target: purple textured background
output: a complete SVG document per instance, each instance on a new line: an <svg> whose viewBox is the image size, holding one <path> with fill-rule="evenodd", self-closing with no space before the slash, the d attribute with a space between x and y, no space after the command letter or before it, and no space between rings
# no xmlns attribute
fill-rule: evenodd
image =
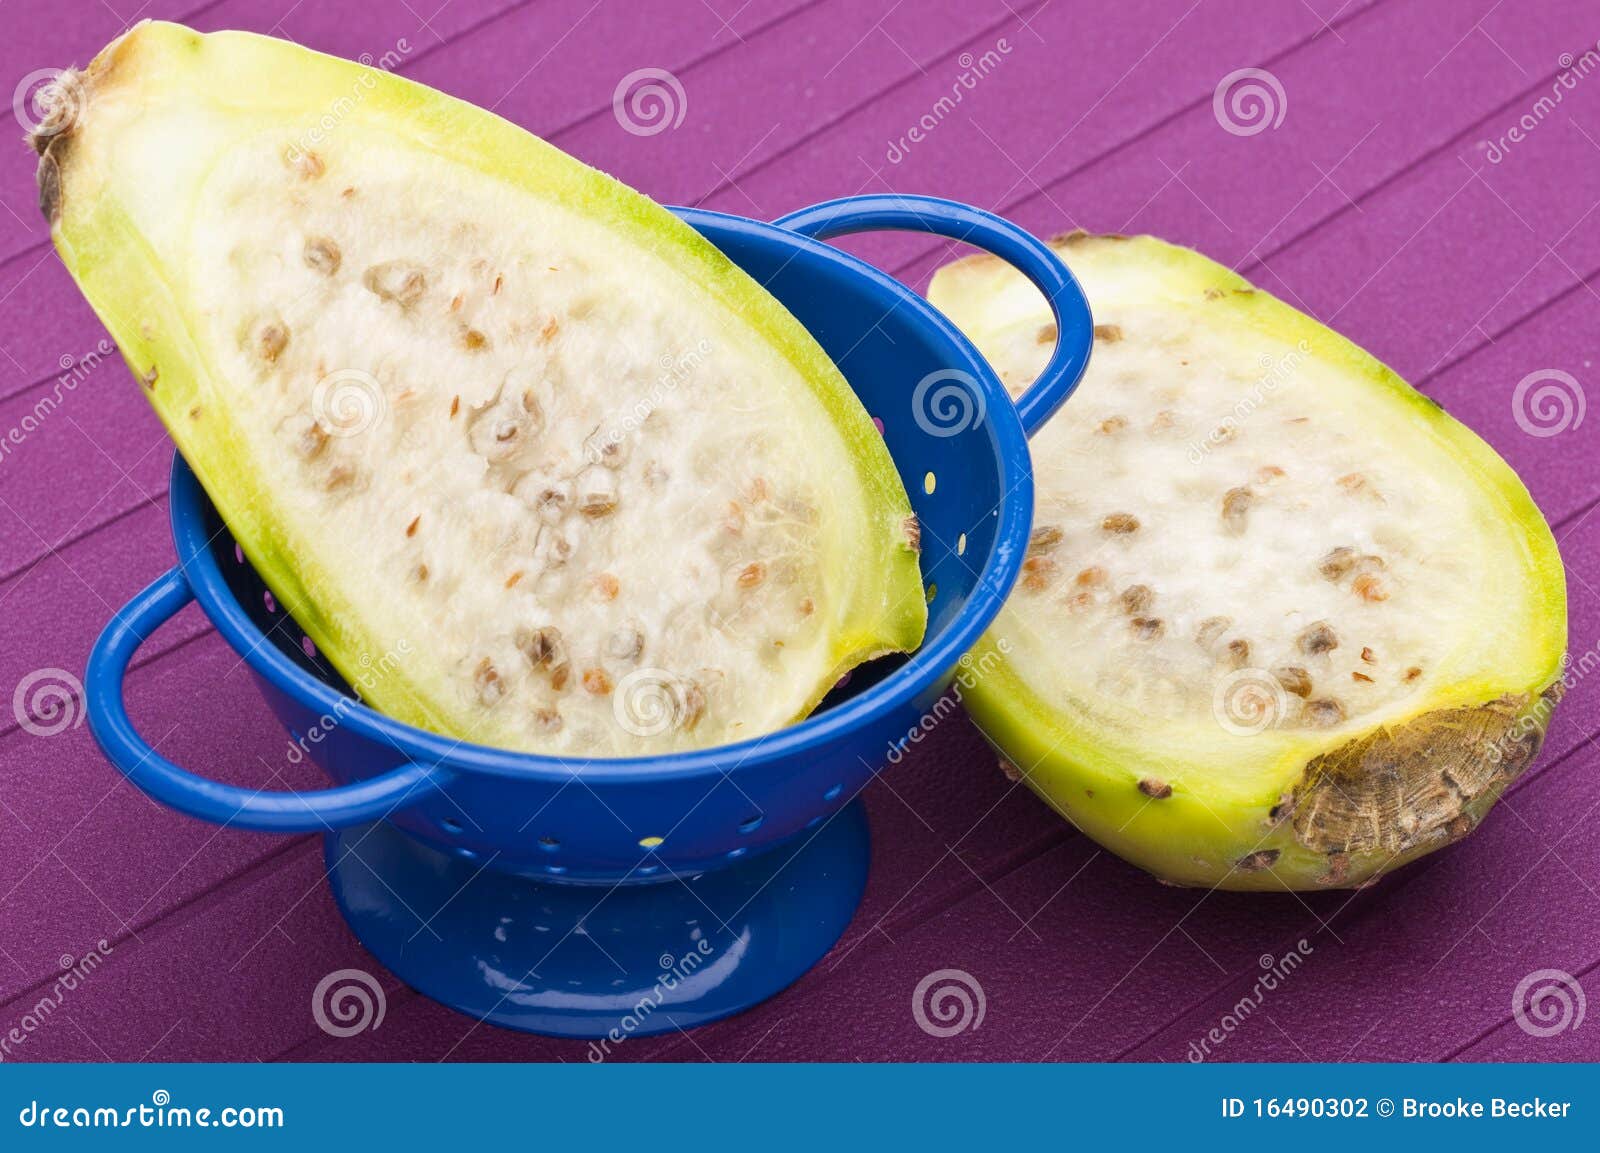
<svg viewBox="0 0 1600 1153"><path fill-rule="evenodd" d="M1154 232L1200 247L1362 342L1479 431L1521 471L1555 527L1568 567L1574 654L1600 640L1599 419L1538 424L1512 404L1517 382L1542 369L1570 373L1569 398L1581 401L1600 325L1600 75L1591 75L1600 19L1591 0L1180 0L848 2L844 0L446 0L146 0L10 0L1 50L6 81L86 59L137 16L269 32L345 56L402 54L401 72L499 112L660 199L768 218L816 200L862 191L927 191L991 207L1046 235L1069 227ZM841 944L801 984L744 1016L688 1034L629 1041L618 1059L1179 1059L1253 987L1262 959L1308 942L1311 958L1214 1050L1214 1059L1600 1059L1600 1020L1538 1038L1512 1016L1513 991L1528 974L1551 968L1600 990L1600 841L1596 687L1580 680L1557 716L1544 753L1474 837L1362 892L1247 897L1163 888L1078 835L1004 778L971 726L953 719L868 791L876 858L865 903ZM318 842L212 829L155 807L119 779L81 725L40 737L35 717L0 715L0 1034L19 1024L69 958L109 941L110 955L8 1059L582 1059L585 1047L477 1026L400 986L352 939L325 890ZM119 604L172 561L163 505L170 444L119 363L109 361L36 421L63 370L105 337L52 251L34 205L32 160L17 146L0 172L0 431L29 427L0 463L0 690L50 668L79 675L94 634ZM317 774L273 756L283 739L234 655L191 608L147 646L130 681L133 713L169 756L251 785L314 786ZM313 1023L310 994L321 977L343 966L379 972L389 1001L382 1028L336 1040ZM911 992L926 973L965 969L987 996L982 1027L941 1040L913 1021ZM625 132L611 105L620 78L644 66L670 70L687 95L683 123L653 136ZM1269 70L1282 89L1282 123L1250 135L1226 131L1212 105L1219 81L1245 66ZM850 244L919 287L950 247L901 236ZM933 110L986 51L999 60L948 115ZM937 125L892 164L889 146L927 115ZM1524 139L1488 148L1526 119Z"/></svg>

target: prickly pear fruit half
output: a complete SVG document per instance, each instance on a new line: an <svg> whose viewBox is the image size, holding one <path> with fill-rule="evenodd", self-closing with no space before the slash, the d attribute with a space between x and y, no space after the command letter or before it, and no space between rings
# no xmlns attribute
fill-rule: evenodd
<svg viewBox="0 0 1600 1153"><path fill-rule="evenodd" d="M867 658L917 645L926 622L909 500L871 420L823 350L775 299L667 210L498 117L393 75L263 37L143 23L56 85L53 114L36 135L41 203L62 258L113 335L164 423L257 569L323 652L374 706L397 719L476 743L580 757L630 755L720 744L768 732L808 713L844 671Z"/></svg>
<svg viewBox="0 0 1600 1153"><path fill-rule="evenodd" d="M1535 755L1560 691L1566 624L1564 572L1550 530L1515 474L1475 435L1357 346L1207 258L1153 238L1075 234L1052 243L1083 284L1097 320L1095 357L1075 398L1035 439L1036 523L1022 577L985 643L990 669L963 694L972 713L1014 771L1065 817L1108 848L1169 882L1243 890L1354 886L1467 834ZM1042 368L1055 338L1041 297L1006 265L980 256L940 269L929 292L1018 391Z"/></svg>

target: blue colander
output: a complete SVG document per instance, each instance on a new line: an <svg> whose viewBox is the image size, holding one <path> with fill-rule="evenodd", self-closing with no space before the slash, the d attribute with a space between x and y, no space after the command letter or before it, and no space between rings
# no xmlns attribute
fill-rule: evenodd
<svg viewBox="0 0 1600 1153"><path fill-rule="evenodd" d="M89 722L105 754L138 787L162 803L209 822L246 829L325 834L328 879L342 912L371 953L414 988L479 1020L542 1033L599 1039L685 1028L747 1008L792 983L824 954L846 927L864 889L869 837L859 793L942 692L963 656L993 619L1019 573L1031 525L1033 483L1026 439L1071 393L1087 364L1093 334L1089 308L1076 282L1047 247L1011 224L971 207L927 197L863 196L824 203L769 224L701 210L675 211L777 296L822 343L880 425L922 525L922 568L931 610L926 640L917 653L860 667L807 721L736 745L652 758L575 761L467 745L399 723L361 705L250 568L186 463L175 458L169 500L178 563L117 613L97 641L86 674ZM162 758L134 728L123 701L127 666L140 644L193 598L249 667L276 715L337 786L307 793L253 791L198 776ZM1019 267L1049 299L1059 328L1058 349L1037 382L1014 408L993 370L948 320L899 282L821 240L874 229L926 232L978 245Z"/></svg>

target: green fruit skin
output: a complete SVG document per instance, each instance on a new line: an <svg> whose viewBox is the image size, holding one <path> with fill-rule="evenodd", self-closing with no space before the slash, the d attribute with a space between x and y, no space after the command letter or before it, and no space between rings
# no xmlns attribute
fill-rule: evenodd
<svg viewBox="0 0 1600 1153"><path fill-rule="evenodd" d="M1189 290L1218 294L1208 307L1229 309L1232 320L1308 348L1371 383L1375 403L1389 404L1417 433L1447 447L1476 479L1517 548L1531 593L1521 635L1533 655L1520 677L1506 680L1495 670L1432 690L1410 715L1389 726L1402 735L1411 724L1447 743L1458 726L1444 723L1447 710L1475 710L1484 728L1473 747L1444 750L1481 768L1486 784L1449 818L1411 838L1387 829L1404 846L1337 849L1307 845L1295 826L1295 809L1314 784L1306 768L1319 755L1338 756L1339 746L1312 738L1283 755L1257 788L1206 789L1204 763L1162 764L1107 753L1108 736L1087 726L1074 727L1026 684L1006 655L1007 610L972 652L974 666L988 671L965 691L962 702L1001 757L1008 776L1018 777L1065 819L1112 852L1170 885L1271 892L1361 886L1468 834L1536 755L1563 689L1567 627L1565 573L1554 536L1521 480L1487 443L1357 345L1197 252L1148 237L1095 237L1075 232L1053 242L1069 262L1074 244L1116 241ZM960 320L963 301L937 275L928 296ZM1171 794L1152 797L1140 782L1166 784ZM1070 402L1055 419L1073 419ZM1340 738L1353 742L1371 735L1359 732ZM1416 772L1434 771L1419 761Z"/></svg>
<svg viewBox="0 0 1600 1153"><path fill-rule="evenodd" d="M843 673L865 659L917 647L927 624L919 561L905 526L913 520L909 498L872 420L814 338L769 293L690 227L646 197L489 112L386 72L317 53L280 40L239 32L199 33L176 24L143 21L106 47L74 81L75 122L59 135L35 138L41 206L63 262L117 343L131 371L254 566L333 665L377 708L395 719L452 737L466 734L460 716L440 704L447 690L398 664L373 661L387 647L355 625L354 590L294 553L274 495L252 471L243 439L225 416L202 403L215 391L205 350L197 345L188 310L205 305L185 298L182 273L168 266L146 229L158 223L163 244L179 243L187 197L205 180L206 148L218 148L216 133L311 125L358 90L362 97L339 131L354 134L368 121L409 140L418 150L586 213L637 245L661 255L733 313L748 320L808 381L854 458L871 539L850 556L836 559L844 612L833 648L838 667L814 687L803 718ZM170 141L172 186L156 221L149 203L117 179L119 140L96 123L101 101L111 101L124 119L131 108L186 102L203 114L194 142ZM475 740L497 744L493 733L480 728Z"/></svg>

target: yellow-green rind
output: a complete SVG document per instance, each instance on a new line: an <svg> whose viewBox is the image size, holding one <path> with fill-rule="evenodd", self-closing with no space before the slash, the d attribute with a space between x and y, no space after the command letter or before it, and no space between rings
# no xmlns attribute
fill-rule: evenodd
<svg viewBox="0 0 1600 1153"><path fill-rule="evenodd" d="M987 670L963 694L968 711L1004 757L1003 765L1088 836L1168 883L1246 891L1358 886L1467 834L1536 754L1560 693L1566 638L1565 575L1555 540L1526 487L1492 448L1365 350L1199 253L1149 237L1100 237L1074 232L1052 242L1069 263L1079 246L1113 245L1124 260L1137 261L1160 291L1195 308L1226 309L1230 323L1247 325L1360 377L1413 435L1431 438L1468 470L1487 499L1485 511L1517 544L1527 596L1521 652L1498 668L1476 668L1430 688L1421 700L1357 733L1266 732L1234 744L1251 753L1250 772L1217 773L1204 756L1151 755L1136 717L1111 729L1071 721L1068 710L1039 698L1007 653L1007 631L1021 627L1008 605L973 654L975 666ZM986 311L1002 283L1015 292L1010 272L991 257L974 257L939 270L928 298L974 337L1004 319ZM1390 791L1406 800L1393 806L1380 798ZM1072 420L1071 404L1053 419Z"/></svg>
<svg viewBox="0 0 1600 1153"><path fill-rule="evenodd" d="M172 272L153 253L118 199L93 166L95 149L82 142L95 130L95 102L120 86L137 86L142 101L203 101L240 132L316 120L360 87L360 99L347 113L345 132L365 120L427 152L580 212L650 250L705 289L728 311L748 321L809 383L859 470L860 509L872 527L844 538L878 542L870 555L831 556L823 563L840 583L833 602L845 606L835 628L835 673L816 684L805 715L844 671L872 656L915 648L923 636L926 618L911 505L885 445L841 374L814 339L772 296L687 224L642 195L495 115L390 73L310 51L279 40L238 32L200 34L178 25L144 21L105 48L84 71L62 78L68 118L38 134L40 203L63 261L109 330L164 424L257 570L325 655L370 703L401 721L451 735L455 726L429 703L436 686L412 684L405 663L383 661L360 632L349 627L348 591L297 557L286 529L265 512L273 503L243 460L243 445L201 404L208 365L193 341ZM188 190L204 184L205 171L183 172ZM474 739L493 744L493 734L480 729ZM184 220L183 206L173 204L171 218Z"/></svg>

